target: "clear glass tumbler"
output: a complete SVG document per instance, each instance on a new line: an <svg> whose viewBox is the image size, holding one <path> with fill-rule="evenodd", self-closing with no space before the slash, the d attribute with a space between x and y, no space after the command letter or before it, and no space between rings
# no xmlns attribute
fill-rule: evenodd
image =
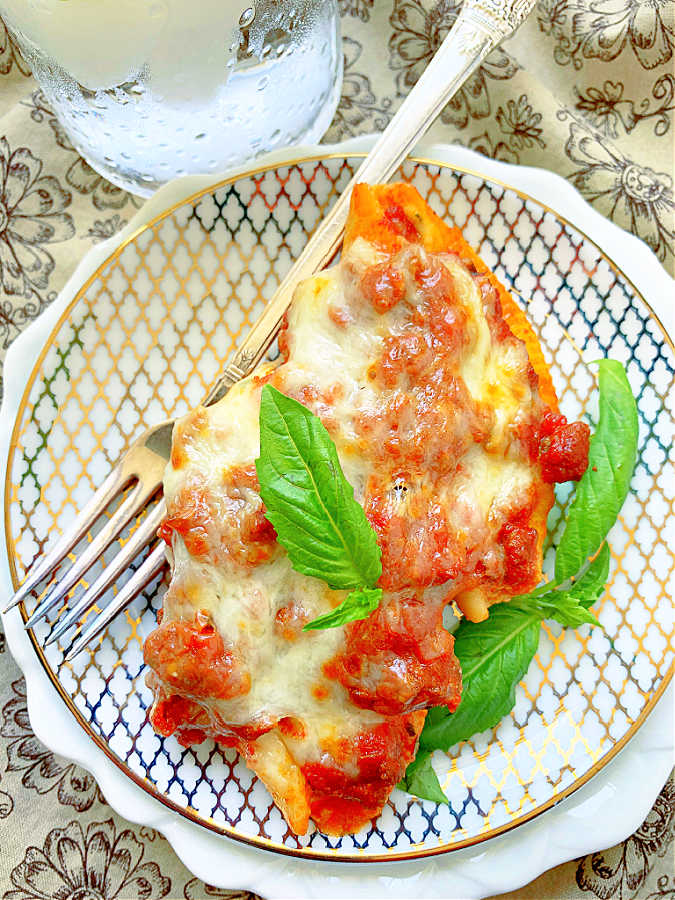
<svg viewBox="0 0 675 900"><path fill-rule="evenodd" d="M331 122L341 91L342 61L337 0L118 0L0 0L0 13L19 44L35 76L75 147L98 172L120 187L147 197L170 178L190 173L214 172L244 164L265 152L296 143L318 141Z"/></svg>

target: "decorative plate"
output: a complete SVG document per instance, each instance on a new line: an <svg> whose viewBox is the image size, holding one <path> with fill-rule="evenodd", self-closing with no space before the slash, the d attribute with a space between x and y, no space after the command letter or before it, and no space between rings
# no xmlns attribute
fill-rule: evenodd
<svg viewBox="0 0 675 900"><path fill-rule="evenodd" d="M639 405L640 457L628 499L610 539L613 559L608 591L596 609L604 629L545 627L537 657L518 693L514 711L496 727L434 760L450 804L438 806L396 790L376 823L354 836L331 838L316 832L300 838L290 833L264 787L234 755L209 743L187 749L154 733L146 718L151 695L144 682L141 642L153 628L164 585L155 583L114 621L101 640L69 664L62 660L69 641L41 649L52 621L37 626L28 649L15 612L9 641L25 668L41 668L89 741L78 757L99 776L94 759L104 754L115 771L113 782L133 782L183 820L257 848L304 859L379 864L443 854L490 839L540 814L586 783L636 733L665 689L673 670L673 610L666 584L673 570L673 485L664 466L672 439L672 416L666 400L675 369L674 347L654 307L668 278L646 248L593 213L566 183L549 173L511 169L456 148L431 149L405 164L399 176L413 183L436 211L456 224L524 305L541 338L566 415L592 419L594 379L588 363L605 355L624 361ZM308 235L361 161L355 149L320 149L317 153L265 165L214 184L191 178L165 187L122 234L95 251L76 274L41 329L26 336L22 361L17 346L6 366L20 365L22 376L12 378L3 420L14 419L8 451L4 503L8 561L13 585L70 521L133 438L151 423L181 414L197 404L304 244ZM562 490L549 522L552 548L559 533L567 497ZM625 249L644 267L632 281L615 260L626 261ZM585 234L586 227L619 252L613 257ZM31 339L41 350L32 370L25 365ZM53 735L45 740L61 753L74 754ZM230 873L217 879L212 871L202 877L235 887ZM557 198L560 213L534 198ZM135 808L122 804L122 813L136 820ZM20 613L25 618L37 601L33 598Z"/></svg>

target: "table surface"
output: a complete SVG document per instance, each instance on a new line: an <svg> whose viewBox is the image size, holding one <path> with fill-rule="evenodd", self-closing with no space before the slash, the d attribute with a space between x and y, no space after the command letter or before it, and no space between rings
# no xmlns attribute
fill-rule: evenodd
<svg viewBox="0 0 675 900"><path fill-rule="evenodd" d="M545 167L567 177L599 211L647 242L671 275L674 269L673 126L674 95L673 54L674 0L540 0L537 8L516 36L487 59L443 112L429 135L436 140L456 142L507 162ZM210 888L189 874L160 833L131 824L114 814L89 773L48 751L33 735L28 718L23 678L7 651L0 629L0 895L7 900L65 900L77 893L78 900L128 900L164 898L245 898L253 895ZM0 211L7 214L0 219L0 365L11 341L54 299L87 249L122 228L143 201L119 190L93 171L71 146L0 20ZM341 0L345 73L342 98L326 141L382 130L452 24L460 6L453 0ZM559 866L508 897L675 900L675 781L672 774L643 825L622 844ZM21 163L23 178L13 177L13 163Z"/></svg>

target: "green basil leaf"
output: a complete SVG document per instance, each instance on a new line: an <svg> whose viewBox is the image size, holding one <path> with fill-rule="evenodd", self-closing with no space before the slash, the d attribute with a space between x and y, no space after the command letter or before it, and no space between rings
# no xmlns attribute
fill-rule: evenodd
<svg viewBox="0 0 675 900"><path fill-rule="evenodd" d="M255 461L261 496L266 507L266 516L275 528L279 542L285 547L294 570L318 578L334 589L350 589L374 586L381 575L381 556L375 534L362 508L354 498L353 489L343 474L334 444L320 420L301 404L267 384L262 389L260 413L260 457Z"/></svg>
<svg viewBox="0 0 675 900"><path fill-rule="evenodd" d="M603 594L609 573L610 555L608 544L605 542L597 556L582 575L568 589L555 589L535 597L529 595L513 598L512 602L525 611L532 612L539 611L542 618L554 619L566 627L577 627L584 623L599 625L597 618L588 610Z"/></svg>
<svg viewBox="0 0 675 900"><path fill-rule="evenodd" d="M599 361L599 421L590 443L588 468L578 483L573 501L568 511L566 525L556 553L555 566L555 581L559 584L575 575L598 549L613 525L626 498L637 457L638 425L637 407L623 366L615 360L604 359Z"/></svg>
<svg viewBox="0 0 675 900"><path fill-rule="evenodd" d="M443 792L431 762L431 752L420 750L415 758L408 766L405 774L398 787L417 797L439 803L449 803L448 799Z"/></svg>
<svg viewBox="0 0 675 900"><path fill-rule="evenodd" d="M420 739L420 747L425 750L441 749L447 751L451 746L497 724L503 716L514 707L516 686L523 678L538 647L541 617L538 613L526 613L505 603L492 606L488 620L475 624L463 619L455 633L455 653L462 667L463 688L461 701L455 712L450 714L446 708L438 707L428 714Z"/></svg>
<svg viewBox="0 0 675 900"><path fill-rule="evenodd" d="M541 619L549 619L556 620L565 627L576 628L583 624L599 625L597 617L578 602L565 591L560 591L543 595L530 603L526 600L514 602L516 606L525 612L538 614Z"/></svg>
<svg viewBox="0 0 675 900"><path fill-rule="evenodd" d="M599 552L582 577L577 580L568 591L584 608L588 609L603 595L609 574L611 556L609 544L605 541Z"/></svg>
<svg viewBox="0 0 675 900"><path fill-rule="evenodd" d="M381 600L382 592L381 588L362 588L353 591L333 610L311 621L304 626L303 631L314 630L337 627L352 621L367 618L378 606Z"/></svg>

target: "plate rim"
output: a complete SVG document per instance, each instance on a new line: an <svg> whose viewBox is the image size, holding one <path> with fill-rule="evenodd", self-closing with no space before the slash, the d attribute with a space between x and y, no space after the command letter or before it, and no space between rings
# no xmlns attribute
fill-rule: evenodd
<svg viewBox="0 0 675 900"><path fill-rule="evenodd" d="M14 420L8 452L14 447L17 428L39 369L55 335L80 297L95 279L100 269L117 256L145 230L183 205L242 177L259 174L279 166L365 154L372 139L361 139L340 144L294 149L258 161L258 165L241 169L224 177L198 176L170 183L145 205L122 232L90 251L65 286L56 302L39 321L49 333L26 381L25 377L17 379L25 384L18 409L13 417L7 390L1 418ZM143 778L122 765L109 751L104 740L89 728L49 668L39 646L31 633L31 641L42 664L44 673L72 711L80 730L89 735L119 773L140 786L153 800L204 830L227 836L240 843L303 861L328 861L332 863L368 862L371 867L381 862L401 864L411 860L427 860L431 856L453 856L463 849L492 840L531 821L580 789L610 762L641 728L672 680L674 665L670 666L661 683L627 733L593 766L563 792L535 809L483 835L473 836L450 847L426 848L400 854L394 859L387 855L353 855L337 857L323 851L285 848L266 838L250 838L197 815L160 794ZM630 242L633 252L640 248L638 256L648 254L650 267L656 267L667 281L671 281L649 249L640 241L606 220L586 203L568 182L549 171L516 167L486 159L463 148L433 145L412 153L410 159L429 165L453 169L490 181L532 200L578 231L601 251L611 266L626 278L650 311L671 346L672 341L662 318L669 310L655 310L624 266L620 269L604 245L588 235L586 228L575 221L575 209L572 218L555 210L529 186L525 191L521 182L528 177L538 182L555 180L568 196L559 199L575 202L591 219L597 217L609 233L613 229ZM27 342L29 332L37 333L35 321L16 341L8 356L18 353L17 344ZM6 520L10 512L6 502L10 479L7 472L3 502ZM8 553L11 582L17 583L14 561ZM161 201L173 193L180 195L171 205ZM520 186L514 186L509 176L520 174ZM466 156L472 164L470 168L463 164L461 156ZM190 190L196 182L202 182L198 190ZM7 637L15 657L13 642Z"/></svg>

